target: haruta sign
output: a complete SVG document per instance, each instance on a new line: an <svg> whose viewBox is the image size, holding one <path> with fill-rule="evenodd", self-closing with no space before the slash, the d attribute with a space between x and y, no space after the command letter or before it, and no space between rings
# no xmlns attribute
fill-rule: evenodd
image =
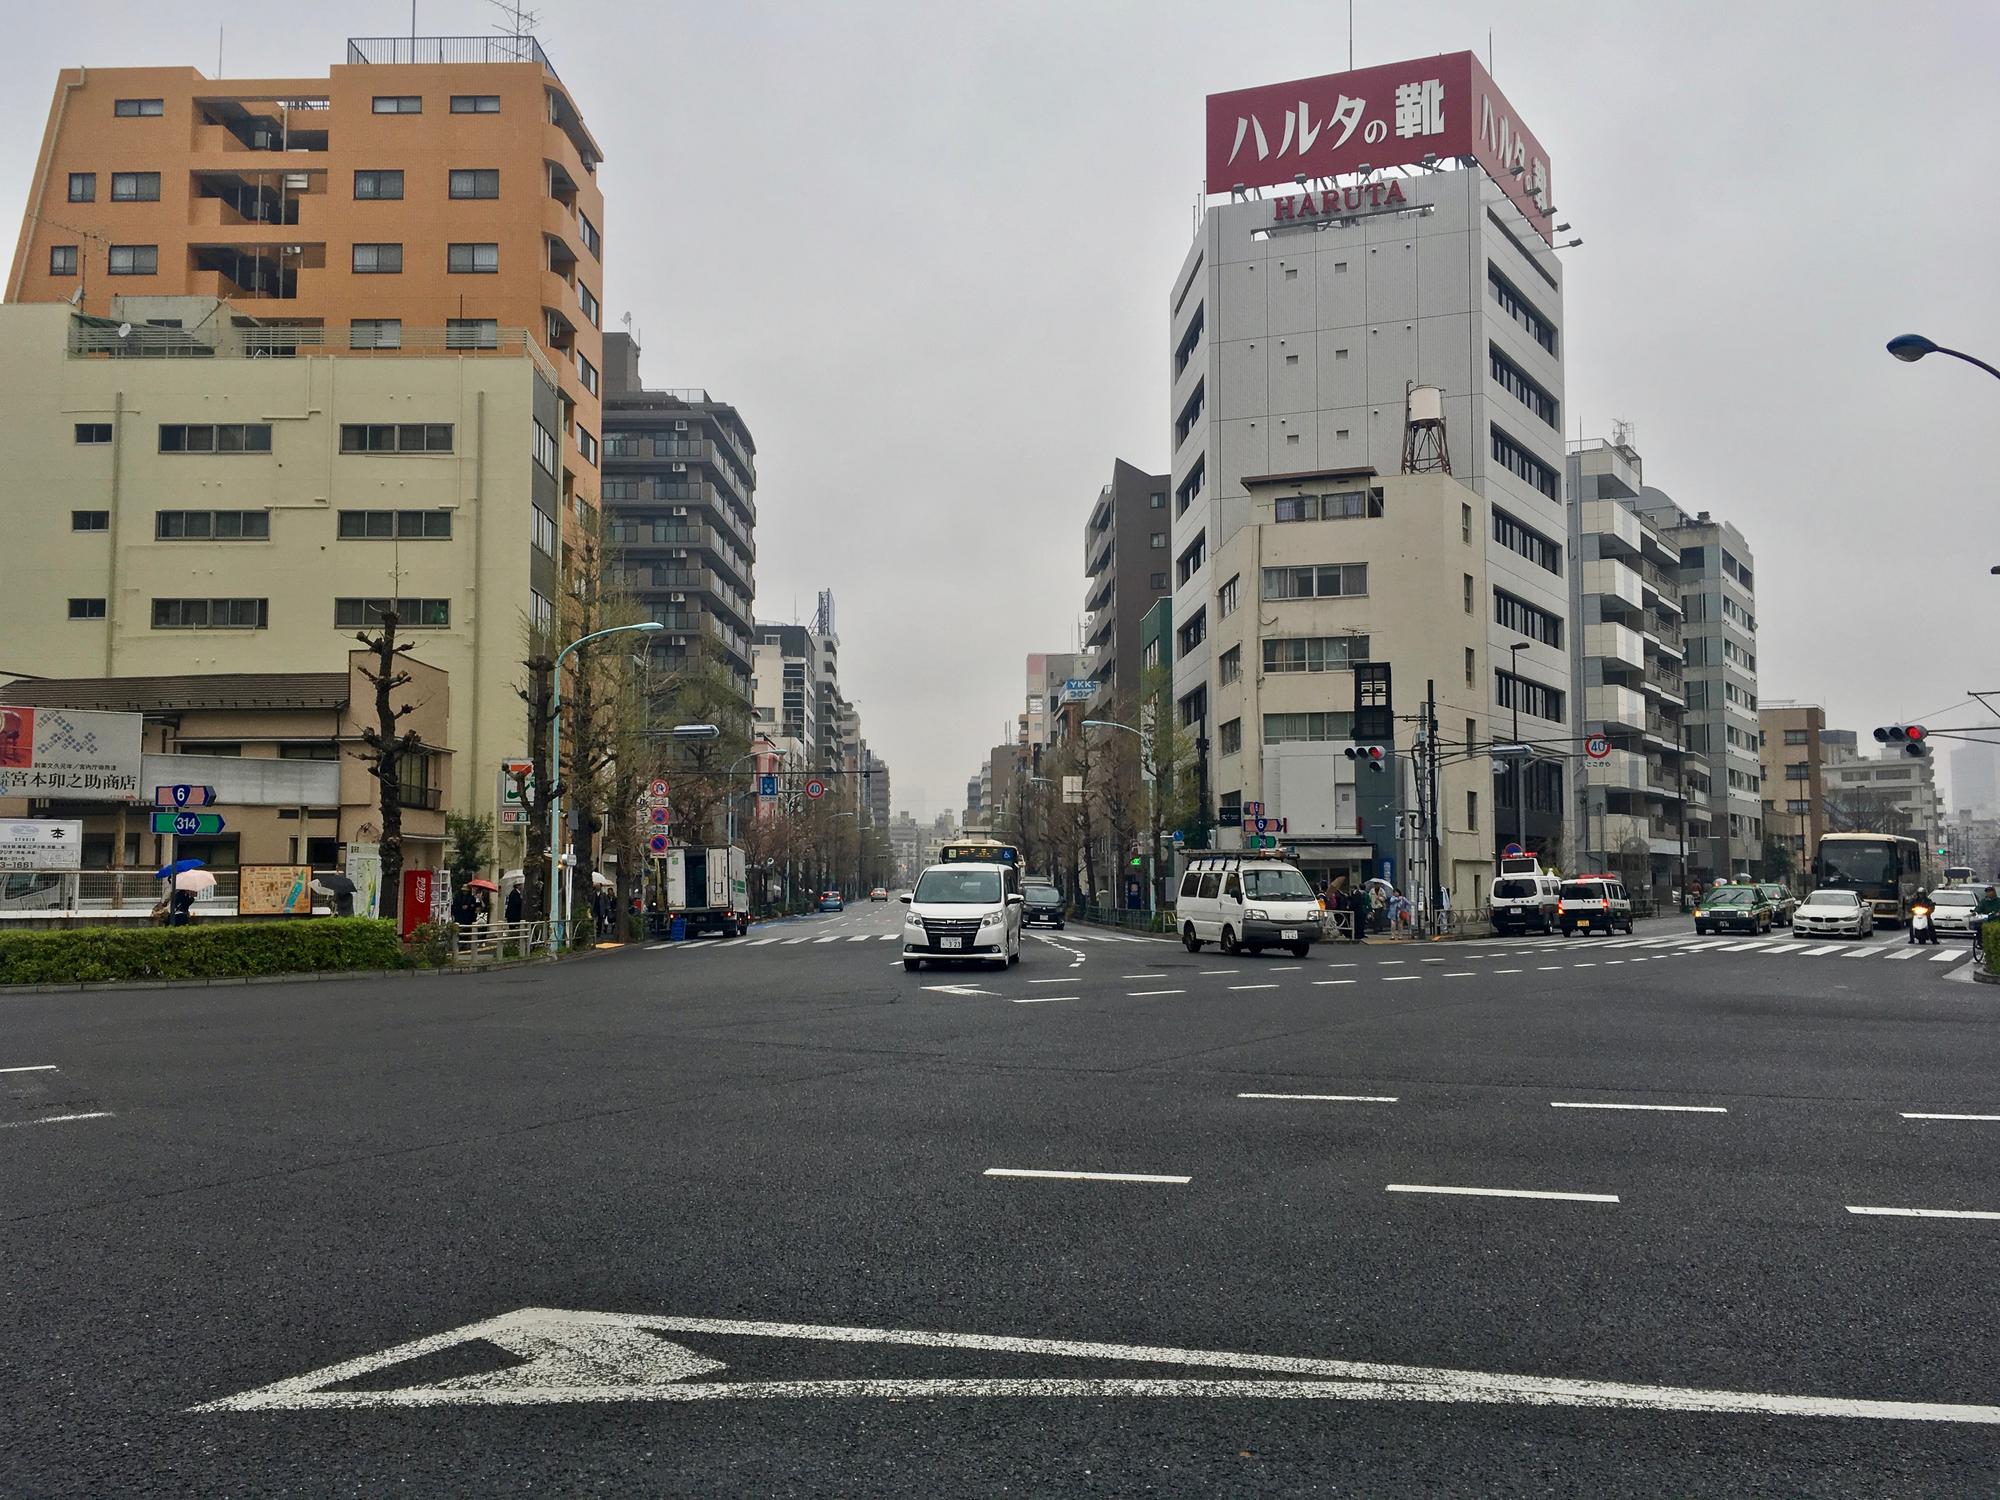
<svg viewBox="0 0 2000 1500"><path fill-rule="evenodd" d="M1424 156L1476 158L1546 240L1553 241L1551 178L1547 156L1472 52L1461 52L1207 97L1207 190L1215 194L1242 187L1292 186L1300 174L1312 179L1421 162ZM1360 209L1343 198L1336 205L1317 209L1322 214ZM1382 201L1367 206L1388 208L1387 183ZM1358 190L1366 196L1376 184Z"/></svg>

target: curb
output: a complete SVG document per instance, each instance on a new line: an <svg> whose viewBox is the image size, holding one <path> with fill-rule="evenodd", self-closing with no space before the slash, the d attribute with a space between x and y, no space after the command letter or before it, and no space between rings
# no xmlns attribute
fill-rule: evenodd
<svg viewBox="0 0 2000 1500"><path fill-rule="evenodd" d="M1983 965L1975 964L1970 971L1973 979L1977 982L1988 984L2000 984L2000 975L1986 970Z"/></svg>

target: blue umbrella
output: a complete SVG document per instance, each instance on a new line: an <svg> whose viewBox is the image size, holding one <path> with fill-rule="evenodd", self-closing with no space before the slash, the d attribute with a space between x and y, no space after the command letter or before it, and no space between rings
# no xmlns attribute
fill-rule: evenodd
<svg viewBox="0 0 2000 1500"><path fill-rule="evenodd" d="M156 872L156 878L164 880L173 878L186 871L203 868L205 862L198 859L183 859L163 867Z"/></svg>

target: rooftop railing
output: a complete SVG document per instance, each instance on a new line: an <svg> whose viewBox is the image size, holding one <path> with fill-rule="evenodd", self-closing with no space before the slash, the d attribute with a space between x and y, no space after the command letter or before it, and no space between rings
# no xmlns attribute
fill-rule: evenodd
<svg viewBox="0 0 2000 1500"><path fill-rule="evenodd" d="M348 64L410 64L445 65L529 62L541 65L553 76L559 76L535 36L504 34L500 35L423 37L410 36L349 38L347 52Z"/></svg>
<svg viewBox="0 0 2000 1500"><path fill-rule="evenodd" d="M555 384L555 370L545 353L528 331L520 328L468 329L405 327L397 330L272 326L240 327L218 321L205 328L172 328L128 323L115 326L73 319L67 352L77 358L203 359L271 359L309 357L530 357L550 384Z"/></svg>

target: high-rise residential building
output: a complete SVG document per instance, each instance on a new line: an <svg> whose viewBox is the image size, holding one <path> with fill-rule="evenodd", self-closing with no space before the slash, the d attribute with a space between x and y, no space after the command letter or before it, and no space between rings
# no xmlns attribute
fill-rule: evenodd
<svg viewBox="0 0 2000 1500"><path fill-rule="evenodd" d="M1705 862L1689 865L1708 875L1742 879L1753 874L1763 860L1763 795L1759 738L1754 559L1738 528L1702 510L1691 515L1659 489L1643 487L1636 508L1679 554L1688 749L1708 765L1709 831Z"/></svg>
<svg viewBox="0 0 2000 1500"><path fill-rule="evenodd" d="M817 769L822 736L819 717L819 640L807 625L759 623L753 655L754 690L752 716L755 732L770 736L794 766Z"/></svg>
<svg viewBox="0 0 2000 1500"><path fill-rule="evenodd" d="M533 36L358 38L323 78L209 79L190 67L74 67L59 74L7 289L8 302L68 302L117 326L113 300L189 294L227 300L235 314L257 318L267 356L326 351L436 355L494 347L505 331L525 330L554 373L557 421L536 442L560 484L565 515L598 499L604 210L596 172L602 156L572 95ZM404 407L384 391L374 418L397 423Z"/></svg>
<svg viewBox="0 0 2000 1500"><path fill-rule="evenodd" d="M1967 741L1955 746L1950 755L1950 775L1953 805L1980 818L2000 817L2000 745L1983 741Z"/></svg>
<svg viewBox="0 0 2000 1500"><path fill-rule="evenodd" d="M1643 460L1622 432L1612 439L1579 442L1567 456L1571 606L1568 639L1575 672L1572 696L1579 736L1607 741L1609 753L1581 757L1575 779L1579 813L1574 868L1616 868L1634 891L1648 891L1659 906L1679 887L1688 848L1705 846L1709 831L1700 789L1708 780L1705 766L1688 764L1684 741L1685 693L1678 550L1636 506L1643 487ZM1550 632L1562 644L1561 623L1540 618L1496 585L1494 609L1507 614L1526 637ZM1512 777L1494 783L1505 810Z"/></svg>
<svg viewBox="0 0 2000 1500"><path fill-rule="evenodd" d="M864 746L863 809L869 822L877 828L886 830L890 826L891 790L890 770L888 764L870 748Z"/></svg>
<svg viewBox="0 0 2000 1500"><path fill-rule="evenodd" d="M1358 637L1389 667L1397 749L1410 749L1417 702L1434 668L1451 741L1481 747L1502 715L1532 747L1562 746L1576 733L1569 661L1559 633L1569 611L1562 505L1563 284L1546 156L1470 52L1210 97L1206 202L1194 241L1167 291L1174 711L1199 739L1208 811L1219 819L1248 799L1285 819L1286 802L1263 794L1262 722L1244 718L1224 744L1221 692L1251 692L1266 661L1318 663L1317 693L1283 711L1327 719L1352 703L1347 676ZM1542 749L1529 776L1528 843L1558 841L1566 823L1565 763ZM1494 817L1484 759L1481 786L1467 788L1448 825L1466 830L1476 814L1489 853L1515 836ZM1449 475L1400 493L1401 503L1447 507L1397 518L1386 509L1388 480ZM1400 858L1392 818L1378 817L1365 833L1373 860ZM1403 564L1376 535L1400 525L1428 549ZM1418 591L1396 601L1369 594L1394 575ZM1449 672L1432 659L1439 640L1451 644ZM1386 619L1407 614L1417 627L1388 633ZM1354 796L1351 761L1331 767ZM1281 540L1285 567L1266 555Z"/></svg>
<svg viewBox="0 0 2000 1500"><path fill-rule="evenodd" d="M1149 474L1121 459L1114 461L1113 474L1092 505L1083 533L1086 583L1084 654L1073 675L1099 684L1088 708L1092 717L1112 716L1124 698L1137 691L1140 665L1139 623L1155 601L1170 594L1168 475Z"/></svg>
<svg viewBox="0 0 2000 1500"><path fill-rule="evenodd" d="M984 801L987 773L983 765L981 771L968 778L964 810L960 826L968 829L984 826Z"/></svg>
<svg viewBox="0 0 2000 1500"><path fill-rule="evenodd" d="M706 659L721 662L749 701L754 625L755 444L737 409L698 389L645 389L639 379L639 346L629 334L616 331L605 338L602 498L610 576L635 598L645 614L666 627L653 648L676 671Z"/></svg>
<svg viewBox="0 0 2000 1500"><path fill-rule="evenodd" d="M481 348L446 352L441 339L369 359L303 347L287 359L264 358L272 330L209 297L158 297L116 302L126 331L58 303L0 306L0 460L14 485L4 513L12 560L6 666L43 675L106 677L320 672L344 662L358 631L377 629L392 606L416 659L449 673L449 782L436 788L445 806L466 813L494 812L500 763L527 750L519 686L526 623L547 618L556 597L558 480L528 437L534 426L556 422L558 383L543 348L515 327Z"/></svg>
<svg viewBox="0 0 2000 1500"><path fill-rule="evenodd" d="M1827 831L1826 814L1825 749L1821 741L1826 732L1824 709L1819 705L1765 700L1758 708L1764 836L1767 843L1774 841L1790 852L1794 883L1806 883L1821 835Z"/></svg>

